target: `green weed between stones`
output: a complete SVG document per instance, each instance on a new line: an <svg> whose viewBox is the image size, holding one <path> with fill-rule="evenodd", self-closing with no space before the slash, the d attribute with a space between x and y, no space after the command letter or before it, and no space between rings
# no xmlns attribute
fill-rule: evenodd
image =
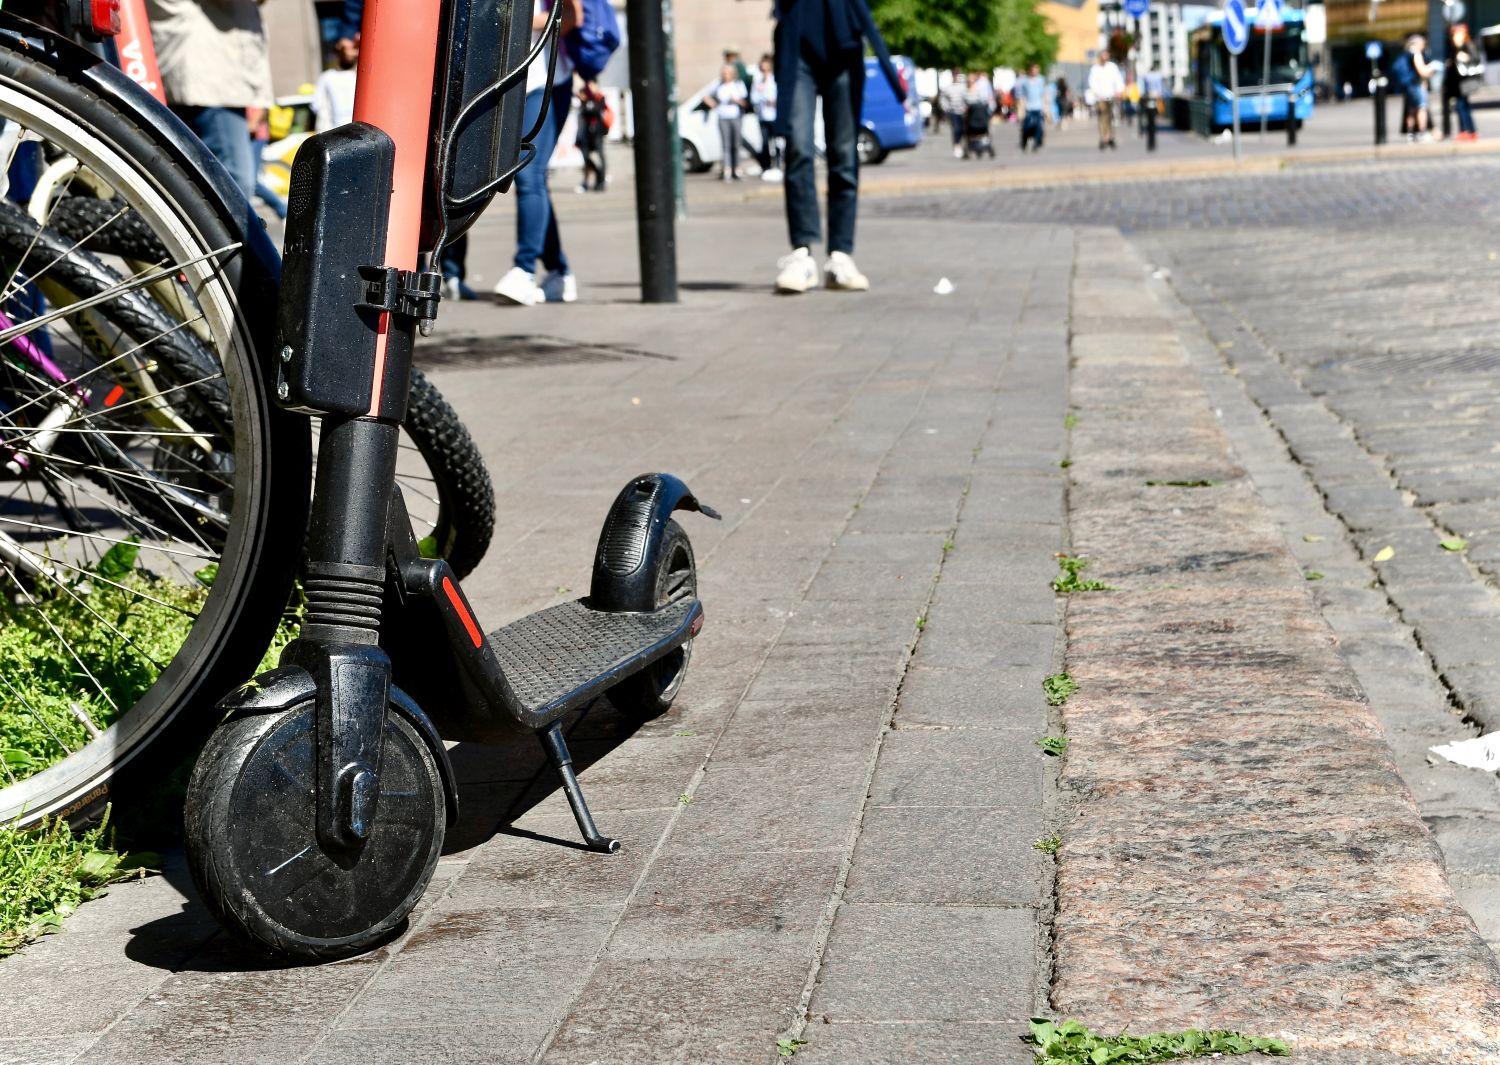
<svg viewBox="0 0 1500 1065"><path fill-rule="evenodd" d="M1046 677L1041 684L1048 705L1057 706L1064 704L1068 698L1078 690L1079 686L1068 673L1064 672Z"/></svg>
<svg viewBox="0 0 1500 1065"><path fill-rule="evenodd" d="M1059 566L1059 573L1051 583L1052 589L1059 594L1069 594L1083 592L1115 590L1101 581L1081 578L1080 574L1090 564L1087 560L1080 557L1058 554L1057 558Z"/></svg>
<svg viewBox="0 0 1500 1065"><path fill-rule="evenodd" d="M82 903L98 896L111 883L137 876L160 864L159 856L147 853L123 855L104 843L105 823L76 837L65 822L57 822L24 832L9 825L0 826L0 957L8 956L42 935L58 931L64 918Z"/></svg>
<svg viewBox="0 0 1500 1065"><path fill-rule="evenodd" d="M806 1040L795 1039L791 1038L782 1038L777 1041L778 1054L782 1058L790 1058L794 1056L802 1046L806 1045Z"/></svg>
<svg viewBox="0 0 1500 1065"><path fill-rule="evenodd" d="M1290 1053L1289 1045L1277 1039L1249 1037L1233 1031L1213 1030L1194 1030L1138 1036L1123 1034L1116 1036L1099 1036L1076 1020L1056 1022L1043 1018L1031 1018L1029 1033L1021 1038L1035 1047L1037 1058L1058 1065L1109 1065L1114 1062L1141 1065L1198 1057L1258 1053L1269 1056L1283 1056Z"/></svg>
<svg viewBox="0 0 1500 1065"><path fill-rule="evenodd" d="M1035 840L1032 845L1035 849L1047 854L1056 854L1060 847L1062 841L1060 836L1055 835Z"/></svg>
<svg viewBox="0 0 1500 1065"><path fill-rule="evenodd" d="M178 652L208 597L218 566L210 564L197 572L197 587L155 577L137 567L139 544L119 543L106 552L88 573L75 573L65 585L31 592L33 601L0 599L0 752L8 778L19 780L43 771L69 751L84 747L91 738L84 717L97 729L107 728L122 711L134 705ZM270 666L296 632L294 616L282 624L262 666ZM97 688L81 675L80 665L99 682Z"/></svg>
<svg viewBox="0 0 1500 1065"><path fill-rule="evenodd" d="M1036 745L1046 754L1053 757L1058 757L1065 751L1069 743L1067 737L1045 736L1035 740Z"/></svg>

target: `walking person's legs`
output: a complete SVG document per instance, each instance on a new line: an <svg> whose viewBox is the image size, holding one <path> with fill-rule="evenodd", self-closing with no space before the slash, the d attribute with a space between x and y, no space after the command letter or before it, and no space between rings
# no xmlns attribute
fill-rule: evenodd
<svg viewBox="0 0 1500 1065"><path fill-rule="evenodd" d="M858 206L859 163L857 149L857 120L854 110L851 77L847 68L843 68L825 81L822 94L827 176L829 258L824 269L825 286L836 290L863 291L869 289L869 281L856 267L852 258Z"/></svg>
<svg viewBox="0 0 1500 1065"><path fill-rule="evenodd" d="M174 110L225 168L248 200L254 195L256 180L248 122L242 109L222 107L181 107Z"/></svg>
<svg viewBox="0 0 1500 1065"><path fill-rule="evenodd" d="M1472 136L1477 132L1473 118L1472 106L1467 96L1460 94L1455 95L1454 102L1461 133Z"/></svg>
<svg viewBox="0 0 1500 1065"><path fill-rule="evenodd" d="M513 267L496 285L495 294L508 302L524 305L542 302L545 297L535 277L538 259L544 259L544 265L566 269L566 260L562 253L548 183L548 164L555 147L561 122L565 121L570 97L570 87L565 83L553 88L548 119L535 138L535 156L518 173L515 180L517 241ZM523 128L528 129L534 125L549 94L547 89L536 89L526 96Z"/></svg>
<svg viewBox="0 0 1500 1065"><path fill-rule="evenodd" d="M791 253L778 261L777 290L786 293L800 293L817 286L817 267L809 251L822 237L814 169L814 116L817 105L818 85L804 58L799 58L794 89L788 106L786 86L781 92L782 105L788 107L785 118L786 137L783 189Z"/></svg>

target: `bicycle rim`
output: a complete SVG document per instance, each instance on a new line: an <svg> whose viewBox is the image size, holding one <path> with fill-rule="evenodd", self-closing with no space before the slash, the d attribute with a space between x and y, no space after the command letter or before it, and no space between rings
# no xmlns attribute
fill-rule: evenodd
<svg viewBox="0 0 1500 1065"><path fill-rule="evenodd" d="M0 80L0 119L9 133L19 125L56 159L70 157L158 234L171 259L151 270L187 292L202 332L209 336L207 366L168 365L160 350L167 341L190 343L180 322L111 333L111 315L130 300L150 311L152 300L139 271L124 263L100 263L121 279L111 297L67 304L55 281L59 261L22 261L3 292L12 325L33 330L0 345L8 371L0 382L0 635L0 820L30 821L90 811L108 791L108 777L138 755L189 703L203 662L234 634L238 606L252 578L251 516L264 463L264 433L245 370L254 354L220 263L235 250L211 248L159 181L65 108ZM17 312L21 277L65 306L37 302L31 320ZM223 419L207 417L197 390L221 389ZM21 347L25 338L51 343L50 369ZM12 169L11 142L0 134L0 173ZM47 670L18 666L28 653L45 658ZM73 190L73 179L62 179L57 192ZM55 429L52 447L39 445Z"/></svg>

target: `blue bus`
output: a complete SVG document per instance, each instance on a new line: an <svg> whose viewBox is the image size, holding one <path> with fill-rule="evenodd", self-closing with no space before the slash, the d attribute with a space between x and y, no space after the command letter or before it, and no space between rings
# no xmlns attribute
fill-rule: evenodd
<svg viewBox="0 0 1500 1065"><path fill-rule="evenodd" d="M1271 31L1270 80L1264 80L1266 30L1258 24L1258 9L1250 9L1250 42L1238 59L1239 115L1242 128L1259 124L1263 112L1271 124L1284 125L1292 113L1300 124L1312 116L1314 105L1314 80L1304 33L1303 11L1283 8L1283 26ZM1233 99L1230 89L1230 63L1234 61L1223 43L1221 12L1216 12L1189 36L1191 72L1185 92L1174 99L1174 125L1208 136L1233 124Z"/></svg>

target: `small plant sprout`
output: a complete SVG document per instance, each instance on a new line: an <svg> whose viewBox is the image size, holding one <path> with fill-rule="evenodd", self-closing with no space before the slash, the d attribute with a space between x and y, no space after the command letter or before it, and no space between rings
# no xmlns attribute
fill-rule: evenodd
<svg viewBox="0 0 1500 1065"><path fill-rule="evenodd" d="M1325 575L1321 572L1313 570L1309 570L1304 574L1306 581L1318 581L1324 579Z"/></svg>
<svg viewBox="0 0 1500 1065"><path fill-rule="evenodd" d="M1082 579L1080 574L1090 563L1084 558L1062 554L1057 554L1059 572L1050 585L1057 594L1071 594L1079 592L1114 590L1102 581Z"/></svg>
<svg viewBox="0 0 1500 1065"><path fill-rule="evenodd" d="M1048 677L1043 680L1042 686L1048 705L1055 706L1063 705L1071 695L1077 691L1079 686L1066 671Z"/></svg>
<svg viewBox="0 0 1500 1065"><path fill-rule="evenodd" d="M1440 541L1440 547L1446 551L1453 552L1461 552L1469 546L1469 542L1465 539L1461 537L1449 537Z"/></svg>
<svg viewBox="0 0 1500 1065"><path fill-rule="evenodd" d="M1060 847L1062 841L1059 835L1054 834L1050 836L1045 837L1035 840L1032 845L1036 849L1047 854L1056 854Z"/></svg>
<svg viewBox="0 0 1500 1065"><path fill-rule="evenodd" d="M778 1053L781 1058L790 1058L794 1056L802 1046L806 1045L807 1041L793 1038L780 1038L777 1042Z"/></svg>
<svg viewBox="0 0 1500 1065"><path fill-rule="evenodd" d="M1060 756L1070 743L1066 737L1052 736L1045 736L1039 738L1035 741L1037 745L1045 754L1055 757Z"/></svg>
<svg viewBox="0 0 1500 1065"><path fill-rule="evenodd" d="M1065 414L1064 425L1065 429L1072 429L1076 427L1078 423L1078 419L1072 411Z"/></svg>
<svg viewBox="0 0 1500 1065"><path fill-rule="evenodd" d="M1070 467L1073 463L1071 459L1065 458L1058 461L1059 468L1066 469Z"/></svg>
<svg viewBox="0 0 1500 1065"><path fill-rule="evenodd" d="M693 797L685 793L679 795L678 801L680 805L686 806L693 802Z"/></svg>
<svg viewBox="0 0 1500 1065"><path fill-rule="evenodd" d="M942 548L945 555L950 552L955 548L955 543L951 538L944 541Z"/></svg>
<svg viewBox="0 0 1500 1065"><path fill-rule="evenodd" d="M923 631L927 623L927 619L925 615L918 615L915 620L915 626L918 631Z"/></svg>

